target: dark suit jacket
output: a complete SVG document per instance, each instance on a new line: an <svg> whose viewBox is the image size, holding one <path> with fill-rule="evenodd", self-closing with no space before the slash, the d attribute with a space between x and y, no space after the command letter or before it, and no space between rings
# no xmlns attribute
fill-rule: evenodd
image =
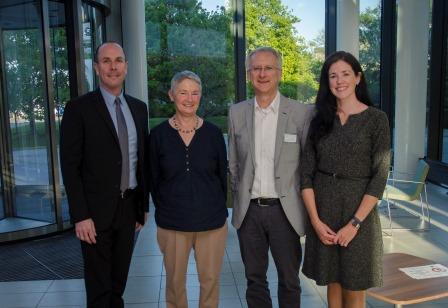
<svg viewBox="0 0 448 308"><path fill-rule="evenodd" d="M108 228L112 223L120 192L121 166L121 153L117 134L112 120L100 90L97 89L71 101L66 105L62 121L60 150L62 174L69 205L70 214L73 224L88 218L93 218L97 231ZM137 179L138 183L136 208L137 212L137 221L144 224L144 213L149 207L149 194L145 175L147 170L146 155L146 148L148 132L148 114L146 104L125 94L126 101L131 111L137 132L138 146Z"/></svg>

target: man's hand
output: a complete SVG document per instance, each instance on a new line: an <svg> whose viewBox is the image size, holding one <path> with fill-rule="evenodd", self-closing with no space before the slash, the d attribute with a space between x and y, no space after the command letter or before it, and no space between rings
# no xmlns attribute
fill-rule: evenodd
<svg viewBox="0 0 448 308"><path fill-rule="evenodd" d="M90 244L96 244L96 240L95 237L97 236L93 220L89 218L76 223L75 224L75 228L76 236L82 241L84 241Z"/></svg>
<svg viewBox="0 0 448 308"><path fill-rule="evenodd" d="M135 231L140 231L143 227L143 225L138 222L136 222L135 227ZM145 212L144 219L145 224L146 224L148 217L148 212Z"/></svg>

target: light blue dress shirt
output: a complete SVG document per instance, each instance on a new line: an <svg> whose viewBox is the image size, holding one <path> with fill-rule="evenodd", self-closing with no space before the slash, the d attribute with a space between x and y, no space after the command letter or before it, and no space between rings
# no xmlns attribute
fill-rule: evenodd
<svg viewBox="0 0 448 308"><path fill-rule="evenodd" d="M135 124L133 119L132 114L122 92L118 96L122 102L121 107L125 120L127 128L128 134L129 156L129 165L130 169L129 182L129 188L133 189L133 188L137 187L136 168L137 170L137 151L138 147L137 142L137 134ZM118 136L117 118L114 104L116 97L105 89L101 87L99 87L115 127Z"/></svg>

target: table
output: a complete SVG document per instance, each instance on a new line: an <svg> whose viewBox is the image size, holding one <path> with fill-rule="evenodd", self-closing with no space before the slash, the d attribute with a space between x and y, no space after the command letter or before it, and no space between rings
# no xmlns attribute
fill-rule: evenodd
<svg viewBox="0 0 448 308"><path fill-rule="evenodd" d="M366 291L368 295L382 301L394 304L396 308L400 308L404 305L420 303L442 298L448 296L448 277L431 278L419 280L411 278L399 270L399 268L425 265L438 263L430 260L402 253L392 253L383 255L383 286L378 288L372 288Z"/></svg>

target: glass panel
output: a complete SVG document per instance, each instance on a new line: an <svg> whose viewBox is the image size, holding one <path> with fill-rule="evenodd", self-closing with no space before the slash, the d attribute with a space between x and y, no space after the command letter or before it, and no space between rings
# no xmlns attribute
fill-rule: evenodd
<svg viewBox="0 0 448 308"><path fill-rule="evenodd" d="M360 25L359 30L359 59L365 74L370 96L374 105L379 108L380 104L380 75L381 63L380 58L381 36L381 0L360 0L360 14L359 21Z"/></svg>
<svg viewBox="0 0 448 308"><path fill-rule="evenodd" d="M427 92L426 105L426 117L425 126L424 147L425 147L424 151L425 155L423 156L428 157L428 128L430 117L430 108L431 102L430 98L431 94L431 86L430 82L431 76L430 68L431 64L432 44L431 33L433 13L433 0L429 0L430 9L429 12L429 19L428 30L430 35L428 35L428 55L427 70L428 74L427 83L427 89L426 94ZM447 154L447 160L448 158L448 152Z"/></svg>
<svg viewBox="0 0 448 308"><path fill-rule="evenodd" d="M446 59L445 74L445 80L444 93L442 107L442 113L443 111L442 120L442 154L441 161L445 163L448 163L448 73L447 75L448 69L448 50L447 48L447 53L445 56L447 60ZM446 38L448 41L448 36Z"/></svg>
<svg viewBox="0 0 448 308"><path fill-rule="evenodd" d="M202 99L198 114L220 127L223 132L227 132L227 108L235 100L234 77L234 52L233 39L231 31L232 19L232 9L228 6L231 1L221 0L183 1L146 0L145 14L147 35L148 80L150 123L152 127L174 114L174 108L168 96L171 78L177 72L184 70L189 70L198 74L202 81L203 85Z"/></svg>
<svg viewBox="0 0 448 308"><path fill-rule="evenodd" d="M60 126L65 105L70 98L69 82L68 59L67 43L65 17L65 7L63 3L56 1L49 1L50 33L50 40L52 67L53 71L52 73L53 81L55 114L56 126L56 136L59 136ZM59 178L61 179L62 211L63 220L69 220L68 205L64 188L62 184L62 176L59 169ZM57 137L55 141L59 150L59 138Z"/></svg>
<svg viewBox="0 0 448 308"><path fill-rule="evenodd" d="M3 195L4 197L3 190L3 180L1 174L0 175L0 219L3 219L5 216L4 206ZM0 94L1 96L1 91ZM1 168L1 163L0 166ZM1 229L0 231L1 233Z"/></svg>
<svg viewBox="0 0 448 308"><path fill-rule="evenodd" d="M96 47L100 45L104 40L105 24L103 15L99 9L90 5L87 3L82 3L82 19L83 41L83 53L85 73L85 86L86 92L94 90L98 85L98 81L97 81L93 66L93 57Z"/></svg>
<svg viewBox="0 0 448 308"><path fill-rule="evenodd" d="M4 70L5 109L9 114L8 140L7 149L9 153L7 164L11 169L7 170L11 185L13 214L17 217L55 223L53 191L49 161L49 142L47 101L45 93L42 36L40 8L39 1L9 1L9 5L0 8L0 24L4 61L1 65ZM25 223L26 227L32 226Z"/></svg>
<svg viewBox="0 0 448 308"><path fill-rule="evenodd" d="M286 96L304 102L310 103L314 102L318 87L318 81L321 67L325 57L325 0L308 1L304 0L279 0L265 1L245 0L245 9L246 47L249 51L261 46L270 46L277 49L283 55L283 74L279 92ZM249 85L248 95L253 97L253 90Z"/></svg>

